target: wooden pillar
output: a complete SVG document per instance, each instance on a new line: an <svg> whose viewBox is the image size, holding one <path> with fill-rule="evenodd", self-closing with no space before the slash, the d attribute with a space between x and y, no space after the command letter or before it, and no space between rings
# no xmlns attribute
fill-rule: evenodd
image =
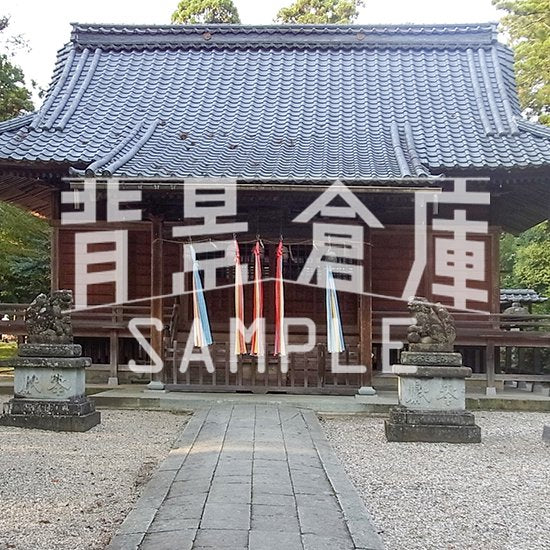
<svg viewBox="0 0 550 550"><path fill-rule="evenodd" d="M490 324L491 330L498 330L500 326L498 315L500 312L500 228L492 228L490 232L490 248L489 261L490 271L489 275L490 279L489 305L490 305L491 322ZM499 347L495 349L495 344L488 339L486 350L486 374L487 378L486 395L496 395L495 372L495 368L496 360L495 353L500 353Z"/></svg>
<svg viewBox="0 0 550 550"><path fill-rule="evenodd" d="M108 382L108 385L118 385L119 381L118 374L119 346L119 331L118 327L122 319L122 306L114 306L112 309L111 319L113 327L110 332L109 345L109 354L110 370Z"/></svg>
<svg viewBox="0 0 550 550"><path fill-rule="evenodd" d="M491 271L490 275L491 279L491 291L489 296L491 312L493 316L495 328L499 328L500 324L499 320L494 317L494 314L500 314L500 244L501 228L492 228L490 234L491 235L490 242L490 267Z"/></svg>
<svg viewBox="0 0 550 550"><path fill-rule="evenodd" d="M164 324L163 308L164 302L162 297L163 293L163 222L161 217L151 217L151 317L160 319ZM151 330L151 346L163 361L164 359L164 331L158 331L152 327ZM149 389L160 390L164 389L165 369L160 372L153 374L151 382L148 387Z"/></svg>
<svg viewBox="0 0 550 550"><path fill-rule="evenodd" d="M60 221L61 214L60 209L60 192L57 190L53 190L50 197L50 213L51 219L50 223L52 228L51 239L50 273L51 281L51 292L58 290L60 282L59 275L59 263L60 259L59 252L59 243Z"/></svg>
<svg viewBox="0 0 550 550"><path fill-rule="evenodd" d="M435 276L435 269L436 265L435 258L435 239L431 223L426 227L426 265L424 269L424 295L429 301L434 302L433 287ZM413 233L417 229L413 227Z"/></svg>
<svg viewBox="0 0 550 550"><path fill-rule="evenodd" d="M372 337L373 326L372 315L372 233L369 227L366 232L364 247L363 276L364 277L363 292L359 297L358 318L358 325L360 357L361 364L367 366L367 371L361 375L361 386L358 393L362 395L374 395L376 392L373 387Z"/></svg>
<svg viewBox="0 0 550 550"><path fill-rule="evenodd" d="M486 393L488 396L496 395L495 370L496 362L496 354L499 350L499 348L496 348L492 341L488 341L486 351L486 368L487 384Z"/></svg>

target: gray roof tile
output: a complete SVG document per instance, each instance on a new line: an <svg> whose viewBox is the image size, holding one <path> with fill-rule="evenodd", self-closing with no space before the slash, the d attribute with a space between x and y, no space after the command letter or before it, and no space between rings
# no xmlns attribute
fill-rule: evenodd
<svg viewBox="0 0 550 550"><path fill-rule="evenodd" d="M539 295L535 290L529 289L500 289L500 302L504 304L516 302L523 303L540 303L545 301L549 298Z"/></svg>
<svg viewBox="0 0 550 550"><path fill-rule="evenodd" d="M495 25L417 26L278 26L256 27L223 25L205 26L103 26L74 24L70 43L60 50L52 84L42 108L34 114L0 124L0 159L64 162L96 174L135 176L229 176L247 179L355 179L421 176L458 169L478 170L550 166L550 129L522 120L514 85L511 53L497 41Z"/></svg>

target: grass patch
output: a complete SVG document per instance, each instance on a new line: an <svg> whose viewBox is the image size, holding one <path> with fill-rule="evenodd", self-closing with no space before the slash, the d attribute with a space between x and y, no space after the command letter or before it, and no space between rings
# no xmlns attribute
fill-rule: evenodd
<svg viewBox="0 0 550 550"><path fill-rule="evenodd" d="M0 359L6 359L11 357L15 355L17 350L17 344L15 343L8 343L0 342Z"/></svg>

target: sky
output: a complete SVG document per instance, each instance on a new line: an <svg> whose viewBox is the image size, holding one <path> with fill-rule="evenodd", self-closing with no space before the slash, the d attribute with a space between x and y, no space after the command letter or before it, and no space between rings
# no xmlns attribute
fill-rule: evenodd
<svg viewBox="0 0 550 550"><path fill-rule="evenodd" d="M9 15L11 19L9 30L10 34L22 34L28 43L28 51L21 50L15 53L14 61L23 69L28 82L32 78L41 88L47 88L52 74L57 50L69 39L71 22L94 23L168 24L179 0L47 0L1 0L0 15ZM495 21L499 20L499 14L488 0L366 0L366 5L361 12L357 24L392 23L465 23ZM278 10L282 7L291 4L293 0L234 0L244 24L270 24Z"/></svg>

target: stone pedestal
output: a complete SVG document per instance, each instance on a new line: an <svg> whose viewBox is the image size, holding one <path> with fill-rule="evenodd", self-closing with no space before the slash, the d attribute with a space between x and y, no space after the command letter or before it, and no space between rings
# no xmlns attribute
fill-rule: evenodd
<svg viewBox="0 0 550 550"><path fill-rule="evenodd" d="M146 389L149 391L157 391L155 392L165 391L165 384L162 382L158 380L153 380L147 385Z"/></svg>
<svg viewBox="0 0 550 550"><path fill-rule="evenodd" d="M95 410L95 405L85 395L85 368L91 366L91 358L81 357L81 346L72 344L22 344L19 350L18 356L7 360L1 361L0 365L14 368L14 396L4 408L4 412L0 417L0 425L42 429L56 431L87 431L100 422L100 413Z"/></svg>
<svg viewBox="0 0 550 550"><path fill-rule="evenodd" d="M377 395L377 391L371 386L361 386L358 391L358 395L363 396L375 396Z"/></svg>
<svg viewBox="0 0 550 550"><path fill-rule="evenodd" d="M463 366L461 354L443 351L412 351L402 353L402 364L393 366L393 371L398 377L398 390L399 406L392 409L385 425L387 441L409 441L464 443L476 443L481 441L481 430L475 423L474 415L465 410L465 379L471 375L471 369Z"/></svg>

